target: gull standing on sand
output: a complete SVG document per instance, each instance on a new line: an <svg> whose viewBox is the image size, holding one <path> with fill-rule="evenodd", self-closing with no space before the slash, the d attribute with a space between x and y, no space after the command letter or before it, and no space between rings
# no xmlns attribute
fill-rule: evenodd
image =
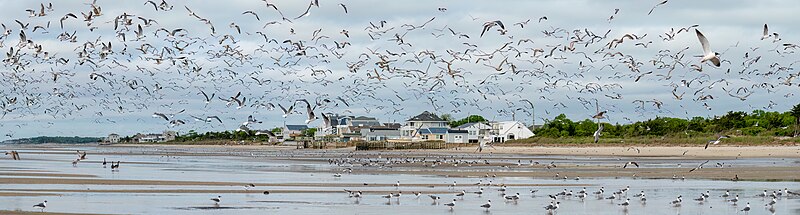
<svg viewBox="0 0 800 215"><path fill-rule="evenodd" d="M625 202L618 204L621 206L626 207L630 205L629 201L631 200L629 198L625 200Z"/></svg>
<svg viewBox="0 0 800 215"><path fill-rule="evenodd" d="M440 199L442 199L438 196L432 195L427 195L435 202Z"/></svg>
<svg viewBox="0 0 800 215"><path fill-rule="evenodd" d="M736 205L739 200L739 195L737 195L739 194L735 195L734 199L728 200L734 204L732 205Z"/></svg>
<svg viewBox="0 0 800 215"><path fill-rule="evenodd" d="M741 211L744 211L746 214L749 213L749 212L751 208L749 203L749 201L746 205Z"/></svg>
<svg viewBox="0 0 800 215"><path fill-rule="evenodd" d="M446 206L450 207L450 210L452 210L455 205L456 199L453 199L453 201L449 203L443 204Z"/></svg>
<svg viewBox="0 0 800 215"><path fill-rule="evenodd" d="M43 211L46 207L47 200L46 200L42 202L32 206L35 208L37 208L37 207L41 209L41 212L43 212Z"/></svg>
<svg viewBox="0 0 800 215"><path fill-rule="evenodd" d="M552 204L552 201L551 204L543 208L546 208L544 209L550 212L553 212L559 208L560 202L555 202L555 204Z"/></svg>
<svg viewBox="0 0 800 215"><path fill-rule="evenodd" d="M680 206L680 205L682 201L682 197L680 194L675 201L674 199L672 202L670 202L672 205L677 207Z"/></svg>
<svg viewBox="0 0 800 215"><path fill-rule="evenodd" d="M777 202L776 198L774 196L771 201L768 203L764 205L766 206L771 207L775 207L774 206Z"/></svg>
<svg viewBox="0 0 800 215"><path fill-rule="evenodd" d="M491 206L491 200L487 200L489 201L487 203L480 206L480 207L484 208L488 211Z"/></svg>

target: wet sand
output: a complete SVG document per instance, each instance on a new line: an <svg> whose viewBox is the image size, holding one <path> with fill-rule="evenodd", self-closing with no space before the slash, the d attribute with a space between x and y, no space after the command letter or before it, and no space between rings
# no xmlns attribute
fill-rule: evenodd
<svg viewBox="0 0 800 215"><path fill-rule="evenodd" d="M800 146L710 146L707 150L702 147L664 146L643 147L639 146L633 146L621 147L617 146L603 147L544 147L498 146L493 149L487 150L484 153L513 154L553 155L592 156L617 156L640 157L666 157L671 156L695 158L714 157L729 157L750 158L773 157L800 158ZM476 150L472 147L465 147L455 151L465 153L473 152Z"/></svg>
<svg viewBox="0 0 800 215"><path fill-rule="evenodd" d="M77 213L69 213L49 212L42 212L22 211L1 210L0 209L0 214L7 215L99 215L101 214L97 214Z"/></svg>
<svg viewBox="0 0 800 215"><path fill-rule="evenodd" d="M638 183L642 189L661 189L661 184L648 187L648 183L665 184L677 183L737 185L730 180L736 175L744 183L778 183L791 189L800 179L800 147L742 146L719 146L706 149L695 147L540 147L500 146L475 154L475 147L433 150L356 151L352 148L316 150L279 146L120 145L113 146L65 145L60 147L12 146L22 154L24 160L14 161L2 156L0 166L0 198L14 202L25 200L24 205L0 202L0 214L61 214L26 212L16 210L34 211L28 206L46 199L52 200L53 206L48 205L48 210L64 212L114 213L134 214L145 213L166 213L183 214L196 210L293 211L279 206L298 204L317 206L344 205L339 199L347 200L345 190L361 190L368 201L379 200L381 195L401 191L412 198L415 192L446 196L462 190L474 191L478 180L495 183L482 186L487 190L497 190L502 184L517 192L538 189L553 191L590 187L610 186L619 180ZM102 207L104 201L118 201L130 197L149 202L143 196L159 200L134 206L124 211L110 211ZM238 205L208 208L208 198L219 195L241 199ZM118 173L100 165L103 159L124 161ZM76 158L75 149L89 151L89 160L81 161L76 168L69 163ZM328 162L337 159L353 159L351 164L339 166ZM163 203L168 200L173 207L148 208L144 205ZM628 161L637 161L642 167L621 167ZM705 168L692 172L688 171L707 160ZM389 163L387 159L395 161L414 159L419 162ZM347 169L354 173L338 177L332 176ZM70 208L60 204L81 204L83 208ZM402 190L393 183L397 180L403 180ZM247 189L243 186L250 183L256 187ZM666 195L652 198L673 198ZM457 179L459 185L450 187ZM385 202L377 201L379 205L385 206ZM310 202L304 199L312 195ZM1 151L10 147L2 146Z"/></svg>

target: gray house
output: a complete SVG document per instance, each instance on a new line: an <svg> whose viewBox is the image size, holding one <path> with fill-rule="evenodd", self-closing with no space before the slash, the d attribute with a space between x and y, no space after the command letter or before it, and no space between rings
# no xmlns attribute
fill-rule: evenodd
<svg viewBox="0 0 800 215"><path fill-rule="evenodd" d="M302 132L308 129L308 125L284 125L283 129L282 127L283 140L286 140L291 139L298 136L302 136Z"/></svg>
<svg viewBox="0 0 800 215"><path fill-rule="evenodd" d="M451 130L447 130L446 138L445 142L450 143L469 143L468 134L470 133L466 130L455 130L449 129Z"/></svg>

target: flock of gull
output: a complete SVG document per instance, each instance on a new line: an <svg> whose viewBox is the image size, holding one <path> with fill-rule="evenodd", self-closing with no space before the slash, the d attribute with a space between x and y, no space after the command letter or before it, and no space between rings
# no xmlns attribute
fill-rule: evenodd
<svg viewBox="0 0 800 215"><path fill-rule="evenodd" d="M418 111L407 106L425 107L443 113L488 114L496 118L528 117L537 120L579 107L589 110L602 107L609 112L624 113L614 120L623 122L656 114L685 117L695 110L712 109L715 99L746 101L753 95L782 93L782 97L793 98L798 72L794 70L794 54L798 46L766 24L743 33L736 43L719 43L716 38L731 36L703 30L718 28L696 24L669 27L656 32L619 27L615 23L640 16L670 16L664 7L684 8L682 3L657 2L640 10L613 8L595 21L604 24L569 28L552 25L565 23L555 16L519 14L500 19L489 15L474 16L460 7L433 6L430 12L420 11L420 17L370 16L368 20L339 25L338 20L371 12L364 5L313 0L306 4L254 0L246 3L248 8L234 13L209 11L195 5L176 1L150 0L122 9L97 1L82 3L22 2L26 9L1 22L0 46L5 52L0 82L0 116L13 122L3 124L6 137L13 138L15 131L36 127L50 128L57 120L78 119L100 124L131 123L185 130L221 128L248 130L256 116L269 116L266 123L301 115L307 125L319 121L328 125L332 114L365 115L383 114L399 120ZM771 96L769 103L744 103L754 109L769 109L785 106ZM649 82L653 91L641 95L632 87ZM544 106L544 113L534 114L534 105Z"/></svg>
<svg viewBox="0 0 800 215"><path fill-rule="evenodd" d="M422 196L427 196L432 201L432 205L440 205L452 210L457 207L473 207L489 211L492 206L491 193L495 193L500 196L500 200L506 203L524 201L520 192L525 193L527 197L534 199L546 196L550 202L542 208L549 214L555 214L561 206L561 201L606 201L621 208L627 212L629 206L635 203L645 207L648 203L647 196L644 190L631 194L631 185L620 189L607 191L603 185L595 191L589 191L586 186L575 192L568 189L552 194L541 194L536 188L525 191L516 191L502 183L492 182L498 176L486 174L483 178L474 183L460 184L456 181L446 187L452 194L430 194L426 195L421 192L412 192L411 198L419 200ZM353 167L359 166L366 167L390 168L394 165L416 164L432 168L442 165L458 166L460 164L465 166L480 165L498 165L498 163L490 163L491 157L437 156L415 158L401 157L393 158L389 157L383 158L381 153L373 154L355 154L351 152L337 157L343 158L328 158L327 163L333 167L342 168L341 173L335 173L333 177L342 177L342 173L347 174L353 174ZM794 191L785 188L771 191L767 190L757 194L732 193L729 189L719 195L712 194L710 190L698 194L696 198L691 199L694 204L703 204L716 199L730 205L738 210L746 213L752 210L751 203L743 199L760 200L766 202L763 207L774 214L776 205L781 198L800 198L800 192ZM402 189L414 189L403 186L399 180L391 186L397 191L382 195L370 195L358 190L344 189L348 196L357 203L363 198L381 198L386 199L390 205L393 200L399 203L403 194ZM546 163L535 162L531 159L528 164L518 159L515 165L520 166L524 165L549 169L558 167L554 162ZM487 197L486 203L478 205L466 206L458 203L471 196L482 198ZM678 195L674 200L655 204L666 204L672 207L680 207L685 203L682 195ZM72 161L74 167L79 161L87 159L87 152L78 150L76 161ZM553 179L558 180L581 180L577 175L574 179L556 173ZM210 199L215 207L220 207L223 199L221 195ZM46 200L33 206L43 212L47 204ZM638 162L630 161L623 164L620 168L628 168L629 165L639 167ZM119 171L119 162L111 162L111 172ZM253 189L257 185L251 183L243 185L245 190ZM509 168L505 164L509 160L499 160L501 168ZM693 169L688 172L697 170L710 161L706 161ZM279 156L294 157L292 152ZM105 169L108 164L104 157L102 164ZM475 191L469 191L465 188L475 187ZM270 191L264 191L263 195L269 195ZM680 180L673 175L673 180ZM739 208L744 201L744 207ZM11 154L18 154L15 150Z"/></svg>

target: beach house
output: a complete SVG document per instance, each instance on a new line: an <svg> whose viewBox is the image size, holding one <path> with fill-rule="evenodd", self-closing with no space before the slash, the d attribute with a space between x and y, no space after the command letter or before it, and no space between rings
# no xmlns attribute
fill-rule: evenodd
<svg viewBox="0 0 800 215"><path fill-rule="evenodd" d="M425 111L407 120L406 119L406 124L400 127L401 139L416 141L417 140L444 140L449 128L447 121L434 114L427 111Z"/></svg>
<svg viewBox="0 0 800 215"><path fill-rule="evenodd" d="M304 131L310 128L306 125L284 125L284 126L281 130L281 132L283 136L283 140L287 140L296 138L297 137L303 136L303 131Z"/></svg>
<svg viewBox="0 0 800 215"><path fill-rule="evenodd" d="M510 140L521 139L525 139L534 136L534 134L524 123L517 121L502 121L498 122L490 122L489 125L491 126L490 135L492 142L504 142Z"/></svg>
<svg viewBox="0 0 800 215"><path fill-rule="evenodd" d="M466 140L467 138L468 143L480 143L478 142L488 135L492 127L486 122L474 122L470 123L465 123L452 129L456 130L460 130L467 131Z"/></svg>

